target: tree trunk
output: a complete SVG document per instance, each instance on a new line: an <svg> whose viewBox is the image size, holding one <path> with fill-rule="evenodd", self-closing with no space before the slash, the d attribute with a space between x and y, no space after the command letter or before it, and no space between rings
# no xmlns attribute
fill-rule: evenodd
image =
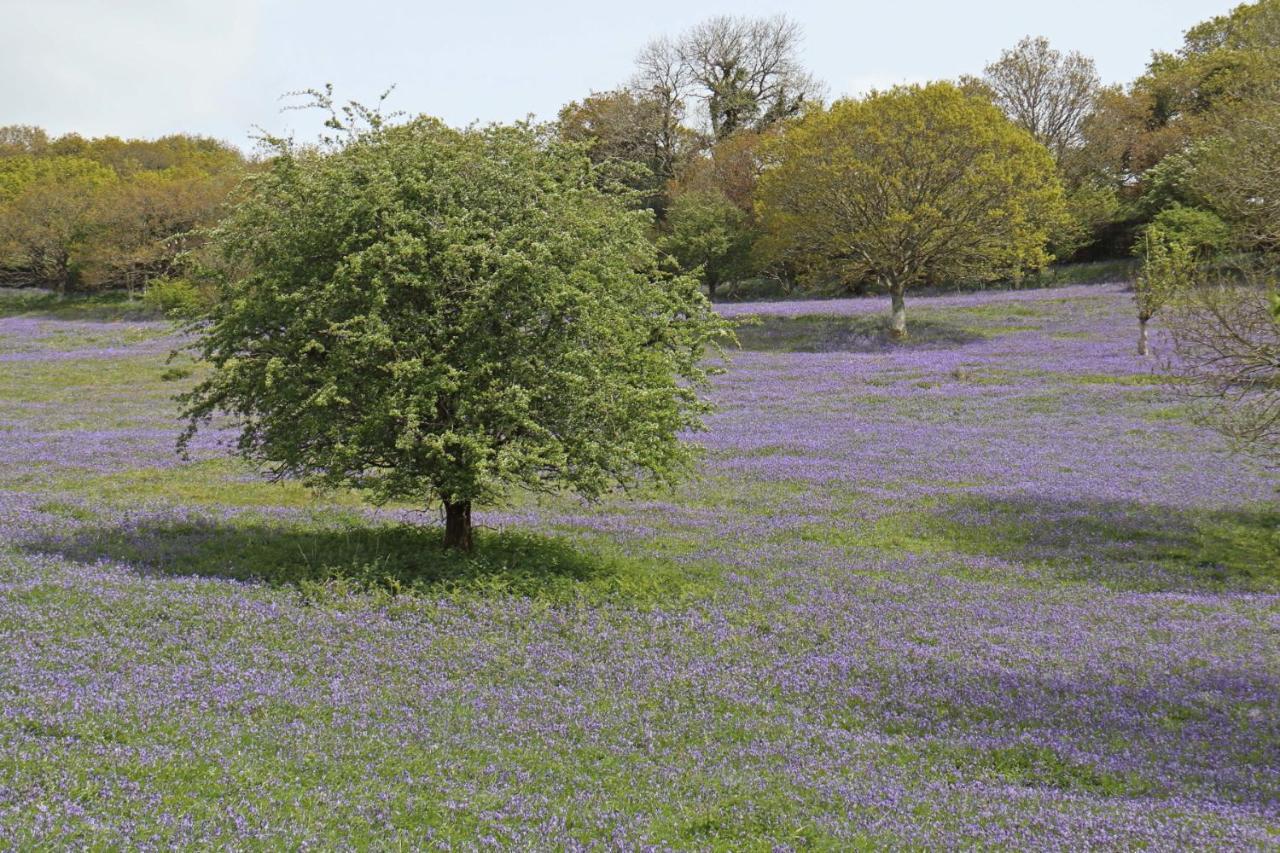
<svg viewBox="0 0 1280 853"><path fill-rule="evenodd" d="M445 526L444 547L467 552L473 551L473 539L470 501L452 502L445 501Z"/></svg>
<svg viewBox="0 0 1280 853"><path fill-rule="evenodd" d="M1145 356L1149 355L1148 334L1148 319L1139 317L1139 324L1138 355Z"/></svg>
<svg viewBox="0 0 1280 853"><path fill-rule="evenodd" d="M904 285L890 282L889 287L892 307L891 326L891 336L896 339L902 339L907 337L906 315L904 297Z"/></svg>
<svg viewBox="0 0 1280 853"><path fill-rule="evenodd" d="M714 302L716 297L716 292L718 284L717 280L713 277L708 277L707 281L708 297L710 301Z"/></svg>

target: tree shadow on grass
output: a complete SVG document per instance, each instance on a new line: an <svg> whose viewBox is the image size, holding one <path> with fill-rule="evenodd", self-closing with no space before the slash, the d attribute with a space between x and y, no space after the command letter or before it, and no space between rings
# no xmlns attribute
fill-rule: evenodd
<svg viewBox="0 0 1280 853"><path fill-rule="evenodd" d="M144 574L235 579L316 591L317 587L430 595L464 593L525 596L542 599L615 598L646 601L670 595L681 583L674 571L577 542L524 532L478 531L475 550L468 554L442 548L440 528L434 525L378 524L363 520L325 525L244 517L224 519L163 520L81 525L55 538L29 542L26 549L84 561L107 559L129 564Z"/></svg>
<svg viewBox="0 0 1280 853"><path fill-rule="evenodd" d="M739 323L735 329L740 347L748 351L781 352L846 352L875 353L906 349L945 349L985 340L982 335L961 326L926 318L909 318L908 326L909 336L902 341L891 336L889 316L882 314L862 316L823 316L819 315L792 317L762 316Z"/></svg>
<svg viewBox="0 0 1280 853"><path fill-rule="evenodd" d="M1044 563L1061 579L1100 582L1109 587L1138 591L1180 591L1203 592L1236 591L1280 592L1280 508L1228 510L1190 510L1162 505L1104 500L1069 500L1029 494L1007 498L970 494L951 500L928 521L928 535L940 539L956 550Z"/></svg>
<svg viewBox="0 0 1280 853"><path fill-rule="evenodd" d="M50 291L32 288L15 289L6 292L0 287L0 318L28 316L35 318L56 320L104 322L163 320L163 314L124 293L112 292L100 294L73 294L61 296Z"/></svg>

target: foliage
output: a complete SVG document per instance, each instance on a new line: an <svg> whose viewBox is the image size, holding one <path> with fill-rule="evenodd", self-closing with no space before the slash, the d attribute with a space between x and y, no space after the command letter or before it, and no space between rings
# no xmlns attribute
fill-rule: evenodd
<svg viewBox="0 0 1280 853"><path fill-rule="evenodd" d="M666 187L699 144L696 135L669 116L661 98L648 93L620 90L593 94L580 103L573 102L560 109L557 133L565 140L585 144L592 161L607 168L600 170L604 178L628 186L639 194L641 203L663 216L667 205Z"/></svg>
<svg viewBox="0 0 1280 853"><path fill-rule="evenodd" d="M1194 256L1207 257L1222 253L1229 247L1232 235L1229 227L1221 218L1211 211L1175 204L1158 214L1144 231L1144 237L1134 249L1145 254L1150 246L1150 241L1145 238L1155 233L1157 242L1181 244Z"/></svg>
<svg viewBox="0 0 1280 853"><path fill-rule="evenodd" d="M1064 199L1066 214L1055 229L1050 233L1049 248L1055 259L1062 260L1070 259L1085 249L1096 245L1107 228L1125 217L1125 205L1115 187L1105 183L1091 180L1073 181L1064 175Z"/></svg>
<svg viewBox="0 0 1280 853"><path fill-rule="evenodd" d="M1232 225L1239 240L1245 248L1272 251L1280 249L1280 147L1275 143L1280 137L1280 98L1257 106L1253 111L1234 120L1203 145L1191 181L1194 188L1210 206Z"/></svg>
<svg viewBox="0 0 1280 853"><path fill-rule="evenodd" d="M689 191L720 193L754 220L754 198L757 181L764 166L761 150L765 140L777 135L779 130L774 128L764 132L743 130L711 146L704 155L690 158L672 190L674 195Z"/></svg>
<svg viewBox="0 0 1280 853"><path fill-rule="evenodd" d="M1137 204L1138 211L1147 218L1153 218L1162 211L1177 205L1192 207L1209 207L1203 195L1195 189L1194 180L1199 162L1203 158L1204 144L1199 142L1165 157L1142 175L1142 195Z"/></svg>
<svg viewBox="0 0 1280 853"><path fill-rule="evenodd" d="M197 246L199 229L215 221L219 207L240 176L245 162L238 151L214 140L175 135L154 140L87 139L73 134L50 141L41 129L18 126L0 129L0 275L9 283L68 289L142 285L151 278L175 273L179 255Z"/></svg>
<svg viewBox="0 0 1280 853"><path fill-rule="evenodd" d="M1196 263L1195 247L1191 244L1157 226L1153 225L1146 230L1141 244L1142 264L1134 283L1134 295L1140 321L1147 322L1178 293L1186 289L1194 279Z"/></svg>
<svg viewBox="0 0 1280 853"><path fill-rule="evenodd" d="M63 294L78 282L84 266L84 251L99 231L102 203L108 189L116 180L115 172L91 160L70 156L35 158L23 156L3 163L0 181L0 268L7 268L7 278L21 284L50 284Z"/></svg>
<svg viewBox="0 0 1280 853"><path fill-rule="evenodd" d="M1190 144L1213 134L1222 122L1251 109L1251 105L1275 96L1280 86L1280 0L1260 0L1190 29L1177 53L1155 53L1145 73L1126 91L1111 89L1100 100L1097 114L1086 131L1117 173L1135 179L1169 155L1183 150Z"/></svg>
<svg viewBox="0 0 1280 853"><path fill-rule="evenodd" d="M705 348L723 329L692 278L664 276L648 236L649 217L597 188L594 170L579 149L528 125L456 130L424 117L402 126L352 130L346 141L315 151L280 142L268 169L250 180L244 196L213 236L215 253L232 272L200 335L199 349L215 371L186 398L187 440L218 411L233 414L241 427L240 452L321 486L354 486L378 501L442 502L448 514L447 544L470 547L470 504L500 500L515 486L551 492L566 488L592 498L613 487L669 480L686 468L695 451L676 437L700 425Z"/></svg>
<svg viewBox="0 0 1280 853"><path fill-rule="evenodd" d="M143 297L144 304L161 314L177 318L194 318L208 310L212 303L213 294L210 288L202 287L190 279L162 277L150 281L147 285Z"/></svg>
<svg viewBox="0 0 1280 853"><path fill-rule="evenodd" d="M901 292L911 285L959 279L988 281L1042 268L1051 259L1044 248L1048 237L1065 217L1063 193L1049 152L992 106L967 95L949 83L900 87L809 113L766 149L773 164L760 178L758 200L770 256L793 259L813 275L831 275L849 283L870 277L887 287L894 300L895 330L906 333Z"/></svg>
<svg viewBox="0 0 1280 853"><path fill-rule="evenodd" d="M722 193L715 191L690 191L676 197L669 212L666 232L659 238L659 248L673 256L685 271L699 273L713 300L719 284L750 275L750 254L754 236L747 215Z"/></svg>

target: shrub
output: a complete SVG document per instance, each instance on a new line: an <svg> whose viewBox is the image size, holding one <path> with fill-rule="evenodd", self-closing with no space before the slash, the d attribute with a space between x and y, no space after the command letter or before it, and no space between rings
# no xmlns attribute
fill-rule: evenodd
<svg viewBox="0 0 1280 853"><path fill-rule="evenodd" d="M1217 214L1203 209L1175 204L1159 213L1145 231L1158 231L1160 239L1183 244L1197 256L1206 257L1220 254L1228 248L1231 238L1231 229ZM1146 243L1141 236L1135 247L1135 253L1143 254Z"/></svg>
<svg viewBox="0 0 1280 853"><path fill-rule="evenodd" d="M187 318L196 316L209 309L213 297L211 291L200 286L188 279L162 277L154 280L148 284L143 299L147 306L170 317Z"/></svg>

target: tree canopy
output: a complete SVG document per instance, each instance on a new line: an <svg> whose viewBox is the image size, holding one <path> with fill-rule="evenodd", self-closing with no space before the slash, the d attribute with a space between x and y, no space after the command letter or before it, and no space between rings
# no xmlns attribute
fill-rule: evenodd
<svg viewBox="0 0 1280 853"><path fill-rule="evenodd" d="M445 506L447 545L470 548L472 503L498 501L513 487L596 496L613 487L675 477L695 454L678 436L700 426L706 348L724 329L692 278L664 275L649 237L650 217L600 189L582 147L558 142L540 129L522 125L456 130L422 117L394 128L378 124L330 148L310 149L279 143L268 168L251 178L233 211L212 237L212 251L227 274L221 298L201 327L198 348L214 371L186 397L187 437L221 411L240 424L239 450L283 475L295 475L322 486L356 486L378 501L397 499Z"/></svg>
<svg viewBox="0 0 1280 853"><path fill-rule="evenodd" d="M999 59L985 67L982 82L991 90L995 101L1013 121L1047 147L1059 159L1081 142L1081 126L1093 108L1093 101L1100 87L1100 81L1093 60L1078 52L1063 53L1052 48L1045 37L1023 39L1011 50L1003 51Z"/></svg>
<svg viewBox="0 0 1280 853"><path fill-rule="evenodd" d="M747 214L722 193L715 190L692 190L676 196L669 213L666 231L659 237L659 247L673 256L684 270L699 272L711 299L715 299L717 286L745 274L749 268L749 259L753 237Z"/></svg>
<svg viewBox="0 0 1280 853"><path fill-rule="evenodd" d="M854 281L871 278L887 288L893 300L893 332L906 334L903 289L922 283L955 280L990 280L1040 268L1050 260L1045 241L1064 217L1063 194L1049 151L1009 121L996 107L945 82L924 86L899 87L858 100L841 100L825 110L811 112L766 148L770 164L759 180L758 203L772 254L792 259L815 275Z"/></svg>
<svg viewBox="0 0 1280 853"><path fill-rule="evenodd" d="M130 286L174 272L181 252L192 247L199 228L215 221L221 203L247 167L241 152L213 139L181 135L142 140L107 137L88 139L73 133L50 140L42 129L27 126L0 127L0 283L51 287L63 291L79 287Z"/></svg>
<svg viewBox="0 0 1280 853"><path fill-rule="evenodd" d="M637 88L652 92L667 92L674 102L691 97L702 103L712 139L720 141L743 129L759 130L799 112L804 106L821 100L823 87L805 71L797 55L803 34L798 24L783 15L755 18L722 15L705 20L673 39L659 38L647 45L638 59Z"/></svg>

